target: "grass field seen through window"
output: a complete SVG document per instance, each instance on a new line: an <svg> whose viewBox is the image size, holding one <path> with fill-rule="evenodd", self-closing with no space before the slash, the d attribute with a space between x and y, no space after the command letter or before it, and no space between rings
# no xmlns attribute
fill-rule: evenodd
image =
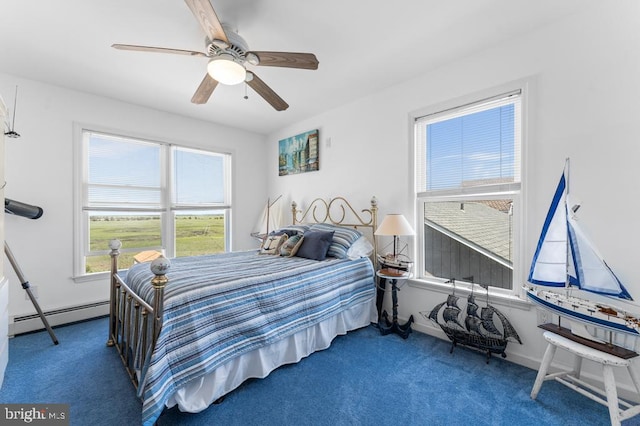
<svg viewBox="0 0 640 426"><path fill-rule="evenodd" d="M122 242L122 249L119 261L120 268L128 268L133 262L133 258L138 252L155 248L161 246L161 232L160 215L152 216L121 217L115 216L94 216L90 221L90 247L92 251L108 250L109 240L116 238ZM225 242L224 215L178 215L175 223L176 235L176 257L225 252ZM86 260L86 273L92 273L110 270L110 255L88 256ZM124 249L139 248L136 252L124 252Z"/></svg>

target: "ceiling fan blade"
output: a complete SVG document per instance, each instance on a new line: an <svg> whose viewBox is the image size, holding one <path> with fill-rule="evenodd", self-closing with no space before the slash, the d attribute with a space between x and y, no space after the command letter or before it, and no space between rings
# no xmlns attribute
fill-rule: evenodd
<svg viewBox="0 0 640 426"><path fill-rule="evenodd" d="M227 36L210 2L210 0L184 0L198 21L210 41L217 39L229 43Z"/></svg>
<svg viewBox="0 0 640 426"><path fill-rule="evenodd" d="M217 81L210 77L208 73L207 73L200 84L198 88L192 97L191 102L195 104L205 104L208 100L212 94L218 83Z"/></svg>
<svg viewBox="0 0 640 426"><path fill-rule="evenodd" d="M134 45L120 44L113 44L112 47L116 49L123 50L139 51L143 51L161 53L179 54L193 56L207 56L205 53L193 51L179 49L165 48L145 46Z"/></svg>
<svg viewBox="0 0 640 426"><path fill-rule="evenodd" d="M278 111L282 111L287 109L289 105L259 78L255 73L251 72L246 73L250 76L247 80L247 84L271 105L275 109Z"/></svg>
<svg viewBox="0 0 640 426"><path fill-rule="evenodd" d="M315 55L310 53L277 52L261 51L253 51L251 52L247 52L256 55L259 59L258 65L263 66L268 66L294 68L316 70L318 67L318 61Z"/></svg>

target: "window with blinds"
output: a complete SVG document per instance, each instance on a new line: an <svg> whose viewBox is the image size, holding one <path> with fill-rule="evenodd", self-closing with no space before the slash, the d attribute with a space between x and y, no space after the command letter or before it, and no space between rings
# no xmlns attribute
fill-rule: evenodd
<svg viewBox="0 0 640 426"><path fill-rule="evenodd" d="M522 118L521 91L519 90L418 117L415 123L416 186L422 232L419 233L423 277L440 279L444 281L452 279L509 290L513 288L514 245L519 236L514 214L520 204Z"/></svg>
<svg viewBox="0 0 640 426"><path fill-rule="evenodd" d="M117 209L131 209L146 208L160 211L162 207L161 198L162 193L161 178L161 145L90 132L86 132L87 154L87 210L108 208Z"/></svg>
<svg viewBox="0 0 640 426"><path fill-rule="evenodd" d="M157 251L171 257L224 252L229 245L230 181L230 155L188 148L87 130L83 130L80 157L81 180L79 226L77 276L109 270L108 241L114 238L120 239L123 245L121 259L124 267L134 261L137 255L146 251Z"/></svg>

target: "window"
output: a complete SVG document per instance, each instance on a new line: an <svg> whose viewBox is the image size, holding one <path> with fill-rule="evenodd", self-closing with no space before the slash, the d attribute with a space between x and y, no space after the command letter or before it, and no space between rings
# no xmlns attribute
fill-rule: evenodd
<svg viewBox="0 0 640 426"><path fill-rule="evenodd" d="M230 155L180 147L168 144L112 135L83 129L81 133L78 196L78 224L76 276L106 271L110 269L108 242L115 237L123 242L120 265L125 267L134 261L134 256L146 251L159 251L170 257L195 255L222 252L229 248L230 188Z"/></svg>
<svg viewBox="0 0 640 426"><path fill-rule="evenodd" d="M484 286L513 290L514 267L517 263L519 232L516 212L520 211L521 169L521 90L427 114L417 118L415 123L416 185L418 212L418 236L420 259L416 264L420 278L444 282L452 279Z"/></svg>

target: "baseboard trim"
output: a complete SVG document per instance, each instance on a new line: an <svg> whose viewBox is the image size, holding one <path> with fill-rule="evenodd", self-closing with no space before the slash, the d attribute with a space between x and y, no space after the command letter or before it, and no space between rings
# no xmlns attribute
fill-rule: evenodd
<svg viewBox="0 0 640 426"><path fill-rule="evenodd" d="M109 301L92 303L47 311L43 312L47 320L52 327L89 319L104 316L109 314ZM31 315L15 316L9 326L9 336L12 337L22 334L46 329L39 315L36 313Z"/></svg>

